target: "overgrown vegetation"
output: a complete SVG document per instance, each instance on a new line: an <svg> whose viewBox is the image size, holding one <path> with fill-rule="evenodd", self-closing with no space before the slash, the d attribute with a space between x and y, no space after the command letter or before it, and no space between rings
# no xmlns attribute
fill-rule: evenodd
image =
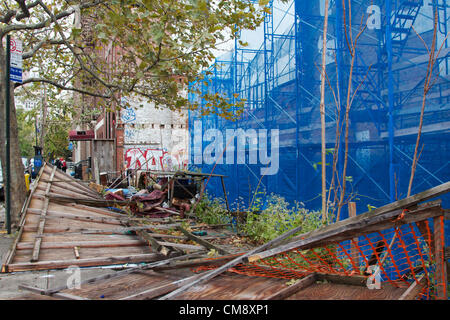
<svg viewBox="0 0 450 320"><path fill-rule="evenodd" d="M234 223L239 231L249 238L249 240L258 244L267 242L281 235L294 228L301 226L301 233L312 231L328 223L331 219L322 222L322 215L321 211L311 211L303 207L303 204L297 202L292 206L281 196L274 194L267 195L263 193L259 193L253 202L252 206L247 211L243 220L235 219L234 216L227 212L226 207L222 199L214 198L213 200L207 193L199 203L195 211L196 217L202 222L210 224Z"/></svg>
<svg viewBox="0 0 450 320"><path fill-rule="evenodd" d="M233 217L228 213L225 205L222 199L218 198L212 198L206 191L205 193L195 209L195 214L198 219L202 222L209 224L221 224L230 223Z"/></svg>

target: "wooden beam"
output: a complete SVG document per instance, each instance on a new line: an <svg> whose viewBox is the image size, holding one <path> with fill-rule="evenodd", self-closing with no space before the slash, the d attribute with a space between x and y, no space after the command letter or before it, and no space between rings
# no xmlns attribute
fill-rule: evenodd
<svg viewBox="0 0 450 320"><path fill-rule="evenodd" d="M326 281L338 284L352 285L357 286L366 286L367 278L363 276L356 275L350 276L332 274L322 273L316 273L316 278L318 281L322 281L326 280Z"/></svg>
<svg viewBox="0 0 450 320"><path fill-rule="evenodd" d="M210 271L206 273L201 277L193 281L160 298L162 300L172 299L173 298L181 293L186 291L193 286L209 280L220 274L224 272L230 268L244 261L244 259L251 255L264 250L270 247L279 243L285 239L301 231L301 227L297 227L278 237L261 246L254 249L245 254L239 256L222 266L216 269Z"/></svg>
<svg viewBox="0 0 450 320"><path fill-rule="evenodd" d="M308 248L327 245L327 244L339 242L344 241L356 236L360 236L374 232L382 231L388 229L395 227L399 227L406 224L414 223L414 222L418 223L425 220L429 218L434 218L442 215L442 211L438 206L430 208L427 208L427 210L421 209L411 212L403 217L402 219L394 222L390 220L380 223L372 225L367 227L362 230L351 232L346 232L323 241L315 242L312 244L306 246L303 248ZM435 249L432 247L433 251Z"/></svg>
<svg viewBox="0 0 450 320"><path fill-rule="evenodd" d="M41 249L71 249L75 247L88 248L98 248L115 247L119 247L142 246L147 244L140 240L107 240L105 241L79 241L57 242L45 242L41 243ZM28 250L33 248L33 242L20 242L17 246L17 250Z"/></svg>
<svg viewBox="0 0 450 320"><path fill-rule="evenodd" d="M128 221L125 219L121 220L112 218L100 217L93 217L82 215L78 215L70 213L64 213L57 211L49 211L45 208L41 210L37 209L31 209L31 208L27 210L31 214L39 214L41 211L41 216L45 210L45 214L46 218L53 219L66 219L82 221L93 222L105 224L122 225ZM48 204L47 207L48 209Z"/></svg>
<svg viewBox="0 0 450 320"><path fill-rule="evenodd" d="M11 248L7 254L2 267L1 272L7 272L7 265L11 263L16 251L16 247L20 240L25 229L26 216L26 212L29 206L31 200L38 185L47 164L45 162L40 170L36 180L32 185L30 193L22 208L21 213L21 219L19 223L19 231L17 235Z"/></svg>
<svg viewBox="0 0 450 320"><path fill-rule="evenodd" d="M47 198L45 199L43 208L41 212L39 224L37 232L37 235L42 235L44 231L45 221L49 204L49 199ZM40 247L42 240L42 238L35 238L35 240L31 261L32 262L38 261L39 257ZM50 180L47 184L47 187L45 193L45 197L46 195L47 197L50 192L52 181L54 178L56 169L56 165L52 171L50 178Z"/></svg>
<svg viewBox="0 0 450 320"><path fill-rule="evenodd" d="M52 233L48 232L44 233L41 237L45 239L46 237L55 236L65 235L88 234L114 234L121 235L137 230L147 230L156 229L152 226L143 226L141 227L125 227L110 229L83 229L85 228L79 229L61 229L61 231L66 230L70 230L65 232L56 232ZM176 236L168 234L162 234L152 233L152 237L157 238L172 238L176 239L187 240L188 238L184 236ZM37 235L33 237L38 237Z"/></svg>
<svg viewBox="0 0 450 320"><path fill-rule="evenodd" d="M51 296L59 298L66 300L89 300L89 299L67 293L60 293L58 292L51 295ZM21 284L17 287L22 290L26 290L40 295L46 295L44 289L42 289L35 287L23 284Z"/></svg>
<svg viewBox="0 0 450 320"><path fill-rule="evenodd" d="M53 201L58 202L65 203L69 202L70 203L74 202L80 204L82 204L95 207L110 207L116 205L114 204L123 205L129 205L133 203L135 203L135 201L125 201L113 200L95 199L75 198L56 195L51 194L47 196Z"/></svg>
<svg viewBox="0 0 450 320"><path fill-rule="evenodd" d="M150 233L145 230L135 230L136 233L141 240L149 244L151 248L154 252L158 252L165 256L169 254L171 250L165 246L160 244L159 242L150 235ZM133 227L136 227L141 226L138 223L131 221L130 220L129 225Z"/></svg>
<svg viewBox="0 0 450 320"><path fill-rule="evenodd" d="M90 193L98 198L100 198L99 194L91 189L81 181L77 180L66 174L58 170L57 170L55 175L56 179L56 180L65 182L69 183L73 183L77 185L77 187L78 187L83 190ZM53 166L49 164L47 164L48 168L47 171L49 171Z"/></svg>
<svg viewBox="0 0 450 320"><path fill-rule="evenodd" d="M158 243L163 246L178 248L184 250L203 250L205 249L201 246L194 245L188 244L176 243L159 241Z"/></svg>
<svg viewBox="0 0 450 320"><path fill-rule="evenodd" d="M161 255L152 253L153 254L143 254L123 256L117 256L103 257L80 259L64 260L42 261L31 263L18 263L10 264L6 266L7 272L13 272L33 270L59 269L63 269L73 265L86 267L87 266L114 265L118 264L133 263L150 262L161 259Z"/></svg>
<svg viewBox="0 0 450 320"><path fill-rule="evenodd" d="M57 195L66 196L70 197L75 195L75 196L79 197L80 196L87 198L85 199L90 199L94 200L99 199L98 196L93 195L87 192L80 190L78 190L70 185L63 185L56 183L52 183L52 195ZM38 189L42 190L42 187L38 187Z"/></svg>
<svg viewBox="0 0 450 320"><path fill-rule="evenodd" d="M392 218L399 216L404 210L397 210L371 216L369 215L361 215L343 220L331 225L294 237L301 240L296 240L280 246L279 247L254 254L248 257L248 262L252 262L294 249L303 249L318 245L331 242L341 241L353 238L359 234L364 234L370 231L369 227L377 229L383 224L386 229L395 225L391 222ZM410 212L405 216L404 220L409 219L414 221L414 215L418 213L424 213L427 217L432 213L435 215L443 214L440 209L433 208L423 208Z"/></svg>
<svg viewBox="0 0 450 320"><path fill-rule="evenodd" d="M204 247L209 250L215 250L221 254L224 255L228 255L231 253L226 250L215 245L193 234L180 225L178 228L183 234L190 239L198 243Z"/></svg>
<svg viewBox="0 0 450 320"><path fill-rule="evenodd" d="M93 229L77 228L73 229L69 227L62 228L56 227L46 227L46 233L42 236L54 234L75 233L89 234L116 233L120 234L124 232L138 230L148 230L153 229L168 230L176 228L180 224L171 224L167 225L148 225L140 227L122 227L111 229ZM35 232L37 228L28 226L24 226L24 231L29 232Z"/></svg>
<svg viewBox="0 0 450 320"><path fill-rule="evenodd" d="M398 300L414 300L421 291L426 282L426 278L422 274L418 280L419 281L414 281L402 295L400 296Z"/></svg>
<svg viewBox="0 0 450 320"><path fill-rule="evenodd" d="M436 265L435 274L435 283L437 291L437 299L447 299L447 266L445 262L444 251L445 242L444 239L444 233L443 216L434 218L434 233L435 261Z"/></svg>
<svg viewBox="0 0 450 320"><path fill-rule="evenodd" d="M318 232L322 232L344 226L348 224L363 221L370 217L377 217L386 213L398 211L401 213L402 209L406 209L416 205L427 200L437 197L446 193L450 192L450 181L445 183L417 194L411 196L406 198L366 212L356 216L356 217L340 221L316 231L311 232L304 234L299 235L293 238L290 242L294 242L303 238L309 237Z"/></svg>
<svg viewBox="0 0 450 320"><path fill-rule="evenodd" d="M197 279L203 275L199 274L190 277L172 282L168 284L162 285L155 288L150 288L141 292L121 298L120 300L140 300L144 299L148 300L168 293L172 291Z"/></svg>
<svg viewBox="0 0 450 320"><path fill-rule="evenodd" d="M352 239L354 241L351 243L350 250L350 256L354 263L352 263L353 268L355 272L360 271L354 269L359 267L359 253L357 248L356 248L355 244L358 244L358 238L356 237ZM349 202L348 205L348 214L349 218L356 217L357 215L356 207L356 203L354 202Z"/></svg>
<svg viewBox="0 0 450 320"><path fill-rule="evenodd" d="M98 276L92 277L81 281L80 285L94 283L99 281L111 279L126 275L140 270L144 270L151 269L155 267L164 265L169 264L175 261L186 259L194 258L200 256L198 253L197 254L193 254L181 256L173 257L148 264L130 268L112 273L105 274ZM44 290L40 288L40 294L51 295L60 291L68 289L67 284L61 286Z"/></svg>
<svg viewBox="0 0 450 320"><path fill-rule="evenodd" d="M313 284L317 280L316 275L317 274L313 273L300 280L294 284L287 287L278 292L277 292L266 298L263 300L283 300L303 289Z"/></svg>
<svg viewBox="0 0 450 320"><path fill-rule="evenodd" d="M66 300L90 300L90 299L83 297L67 293L66 293L59 292L52 295L54 297L60 298Z"/></svg>
<svg viewBox="0 0 450 320"><path fill-rule="evenodd" d="M231 255L233 256L229 256L217 258L214 259L206 257L185 262L176 263L154 267L153 270L158 271L170 270L177 269L189 268L206 265L216 265L220 266L227 262L228 262L236 258L236 255Z"/></svg>

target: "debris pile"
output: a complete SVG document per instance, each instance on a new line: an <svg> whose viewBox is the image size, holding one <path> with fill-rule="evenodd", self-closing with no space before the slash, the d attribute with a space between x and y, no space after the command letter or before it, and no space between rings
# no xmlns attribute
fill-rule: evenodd
<svg viewBox="0 0 450 320"><path fill-rule="evenodd" d="M348 219L305 233L298 227L256 248L250 246L224 225L211 225L196 222L193 212L204 191L204 181L209 175L186 172L146 172L146 178L153 182L122 188L111 188L91 183L90 188L46 164L33 188L24 208L17 239L2 268L3 272L65 268L72 265L85 266L115 265L125 269L114 274L84 281L79 291L67 291L67 287L44 289L21 285L22 289L58 298L69 299L95 299L99 290L104 290L100 297L115 299L198 299L207 298L246 299L250 296L259 299L278 299L320 297L327 299L329 291L336 297L358 297L364 299L441 299L447 296L446 252L444 238L444 220L449 217L439 201L424 202L450 191L450 182ZM372 282L378 271L381 278L381 290L369 290L367 283L376 287ZM159 272L175 269L177 278L167 281L171 276ZM142 284L135 290L123 289L131 282ZM180 278L180 272L187 269L186 277ZM143 275L147 280L135 280ZM210 286L200 286L209 280ZM344 285L338 289L334 284Z"/></svg>

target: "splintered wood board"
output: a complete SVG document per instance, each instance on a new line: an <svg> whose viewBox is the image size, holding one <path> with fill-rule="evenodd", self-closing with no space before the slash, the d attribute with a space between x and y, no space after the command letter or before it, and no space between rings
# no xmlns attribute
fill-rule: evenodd
<svg viewBox="0 0 450 320"><path fill-rule="evenodd" d="M251 277L234 274L223 274L204 285L200 285L192 288L176 299L195 300L232 300L241 299L256 300L261 299L272 294L284 286L288 280L257 277ZM182 279L196 274L191 274L183 276L178 275L176 276L172 273L157 273L150 271L143 271L138 273L133 273L109 279L83 284L80 289L67 289L59 292L70 294L79 297L96 300L117 300L143 292L153 288L159 288ZM141 295L136 300L155 299L158 297ZM31 299L36 294L27 294L27 299ZM47 297L51 299L57 298L53 296Z"/></svg>
<svg viewBox="0 0 450 320"><path fill-rule="evenodd" d="M65 268L71 265L88 266L155 261L158 257L152 253L148 245L137 237L132 235L110 234L71 234L66 231L81 229L90 230L94 229L103 230L113 229L123 226L124 216L114 212L103 209L69 203L58 203L50 199L45 217L45 221L39 248L38 261L32 261L33 249L36 240L39 236L38 232L42 210L45 204L45 192L48 184L51 179L52 166L45 164L35 186L32 190L22 217L17 238L2 268L2 272L7 272ZM81 183L57 169L53 178L58 184L50 183L50 194L69 196L74 198L101 199L98 194ZM74 252L74 246L78 247L79 259Z"/></svg>
<svg viewBox="0 0 450 320"><path fill-rule="evenodd" d="M180 280L190 278L194 273L177 270L163 273L147 270L125 274L109 279L104 279L82 284L80 289L64 289L56 293L71 296L81 299L101 300L118 300L134 296L133 300L157 299L174 288L164 291L159 291L159 296L153 293ZM254 277L232 273L224 273L208 282L192 287L187 291L179 295L176 299L183 300L265 300L283 290L290 287L287 279L278 279L262 277ZM354 285L335 283L325 283L314 282L284 298L286 300L398 300L407 288L396 288L387 284L382 285L382 290L370 290L362 285ZM32 299L37 295L33 293L27 293L22 299ZM41 299L58 299L57 295L52 296L40 296Z"/></svg>
<svg viewBox="0 0 450 320"><path fill-rule="evenodd" d="M382 286L382 288L378 290L375 289L371 290L364 286L359 286L342 284L332 283L315 283L286 298L286 300L398 300L405 291L405 288L397 288L390 286Z"/></svg>

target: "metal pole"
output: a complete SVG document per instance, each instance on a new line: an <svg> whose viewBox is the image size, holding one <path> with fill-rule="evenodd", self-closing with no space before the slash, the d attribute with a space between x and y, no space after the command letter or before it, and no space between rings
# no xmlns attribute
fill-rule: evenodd
<svg viewBox="0 0 450 320"><path fill-rule="evenodd" d="M6 203L5 220L7 228L7 233L11 235L11 208L10 199L11 201L10 192L10 181L11 177L10 170L10 60L11 56L10 45L10 35L6 35L6 52L5 85L5 119L6 137L5 141L6 153L6 161L5 198Z"/></svg>

